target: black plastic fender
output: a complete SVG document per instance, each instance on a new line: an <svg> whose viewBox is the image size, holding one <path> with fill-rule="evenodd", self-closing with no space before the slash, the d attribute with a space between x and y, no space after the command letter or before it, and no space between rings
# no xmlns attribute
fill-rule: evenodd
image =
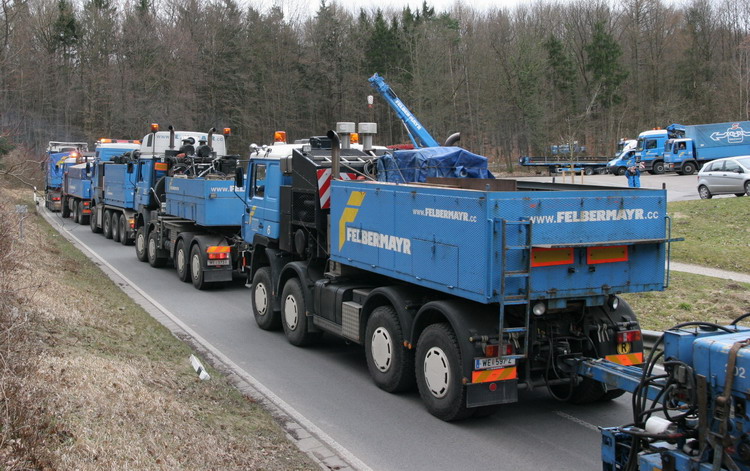
<svg viewBox="0 0 750 471"><path fill-rule="evenodd" d="M360 338L364 339L368 319L373 311L378 307L385 305L389 305L393 307L397 314L405 340L410 343L415 343L416 339L412 334L412 328L418 311L428 294L419 290L415 290L413 286L397 285L374 288L368 295L362 307L362 311L360 321Z"/></svg>
<svg viewBox="0 0 750 471"><path fill-rule="evenodd" d="M494 307L460 300L441 300L429 302L421 307L414 322L412 333L412 338L417 339L424 329L431 324L443 322L448 322L455 333L460 347L463 364L464 372L472 372L474 365L473 358L483 356L480 342L470 342L471 337L478 338L483 335L498 335L499 312L496 305Z"/></svg>

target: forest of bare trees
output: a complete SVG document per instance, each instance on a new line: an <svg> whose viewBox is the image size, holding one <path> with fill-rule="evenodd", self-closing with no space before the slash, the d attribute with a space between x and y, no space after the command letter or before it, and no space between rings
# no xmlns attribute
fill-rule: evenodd
<svg viewBox="0 0 750 471"><path fill-rule="evenodd" d="M750 101L750 0L687 0L681 4L660 0L605 0L538 1L508 9L474 10L470 2L458 3L448 11L437 11L426 2L421 9L348 11L339 3L323 0L314 14L303 19L287 19L280 8L256 9L252 2L181 0L0 0L0 132L16 144L39 150L49 139L94 140L102 137L140 138L152 122L194 129L233 127L232 151L243 153L249 143L268 143L274 130L286 130L292 139L323 133L337 121L377 121L380 127L379 144L407 142L400 123L379 96L372 111L367 108L368 77L378 71L439 141L455 130L463 133L462 145L475 152L509 163L520 154L543 153L550 144L577 141L597 153L612 153L617 139L674 122L688 124L749 119Z"/></svg>

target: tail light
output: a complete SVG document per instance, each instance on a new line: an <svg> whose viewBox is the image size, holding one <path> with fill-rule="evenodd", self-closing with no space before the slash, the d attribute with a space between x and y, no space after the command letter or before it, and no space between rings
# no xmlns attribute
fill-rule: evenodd
<svg viewBox="0 0 750 471"><path fill-rule="evenodd" d="M626 343L630 343L640 341L642 338L642 334L640 330L633 330L631 331L622 331L617 333L617 343L619 344Z"/></svg>
<svg viewBox="0 0 750 471"><path fill-rule="evenodd" d="M489 344L484 346L484 353L486 357L498 357L502 349L503 355L512 355L514 351L513 344L506 344L502 346L495 344Z"/></svg>
<svg viewBox="0 0 750 471"><path fill-rule="evenodd" d="M128 220L129 228L131 229L135 229L135 219L133 218L129 218Z"/></svg>
<svg viewBox="0 0 750 471"><path fill-rule="evenodd" d="M52 197L52 201L59 201L62 199L59 197Z"/></svg>
<svg viewBox="0 0 750 471"><path fill-rule="evenodd" d="M230 254L231 248L228 246L210 246L206 248L207 255L209 260L224 260L230 258Z"/></svg>

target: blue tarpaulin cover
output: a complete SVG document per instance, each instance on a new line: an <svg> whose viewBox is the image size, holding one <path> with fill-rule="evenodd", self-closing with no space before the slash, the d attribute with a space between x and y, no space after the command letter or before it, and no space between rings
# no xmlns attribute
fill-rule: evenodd
<svg viewBox="0 0 750 471"><path fill-rule="evenodd" d="M380 157L377 163L379 181L396 183L417 182L425 182L428 177L490 178L494 178L487 166L487 158L470 152L460 147L431 147L411 150L398 150Z"/></svg>

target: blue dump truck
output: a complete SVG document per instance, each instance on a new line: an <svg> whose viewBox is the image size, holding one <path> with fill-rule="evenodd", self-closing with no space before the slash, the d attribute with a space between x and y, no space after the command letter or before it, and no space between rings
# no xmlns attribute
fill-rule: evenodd
<svg viewBox="0 0 750 471"><path fill-rule="evenodd" d="M60 211L63 209L62 200L62 190L64 174L68 167L76 164L79 155L88 151L88 144L85 142L72 142L50 141L47 148L45 158L42 163L45 176L45 207L52 211Z"/></svg>
<svg viewBox="0 0 750 471"><path fill-rule="evenodd" d="M732 122L685 126L677 124L673 124L665 128L670 135L664 146L664 156L665 170L674 171L680 174L691 175L701 168L706 162L720 158L744 155L750 155L750 121Z"/></svg>
<svg viewBox="0 0 750 471"><path fill-rule="evenodd" d="M364 346L369 373L377 386L392 393L417 387L428 412L446 421L491 413L496 405L518 401L518 391L543 388L561 400L584 403L618 397L623 391L563 367L570 358L606 359L623 367L643 364L643 346L637 317L618 294L665 289L668 234L667 198L665 190L629 189L474 178L428 178L423 182L392 183L373 180L378 159L368 151L338 148L339 134L330 131L333 150L304 146L285 158L251 156L246 175L240 166L234 184L244 202L238 258L251 283L251 306L257 325L266 331L282 327L289 342L300 347L316 341L324 331ZM458 165L454 148L428 148L415 151L431 153L431 159L446 157L443 166Z"/></svg>
<svg viewBox="0 0 750 471"><path fill-rule="evenodd" d="M90 166L93 170L89 176L91 183L91 191L89 203L90 216L88 222L92 231L96 233L102 232L106 238L112 239L125 245L132 243L134 237L133 224L133 215L135 211L135 186L139 175L135 171L134 163L137 159L137 153L141 147L140 141L134 140L123 140L103 139L97 142L95 162ZM83 198L78 205L85 204Z"/></svg>

